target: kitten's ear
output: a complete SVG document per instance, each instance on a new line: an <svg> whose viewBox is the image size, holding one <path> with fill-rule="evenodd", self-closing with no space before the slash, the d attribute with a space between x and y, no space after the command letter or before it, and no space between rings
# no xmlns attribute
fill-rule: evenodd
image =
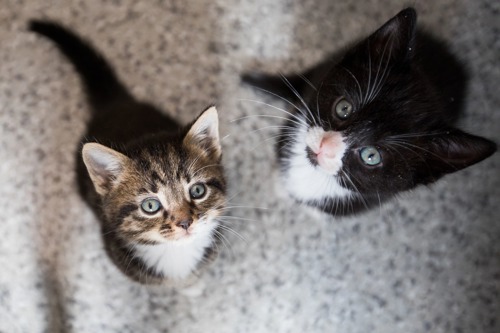
<svg viewBox="0 0 500 333"><path fill-rule="evenodd" d="M403 10L387 22L369 37L367 41L368 49L372 57L383 57L388 59L391 61L404 61L410 58L413 53L415 41L417 13L413 8L408 8ZM381 59L385 63L386 59Z"/></svg>
<svg viewBox="0 0 500 333"><path fill-rule="evenodd" d="M216 159L221 157L221 149L218 126L218 115L216 107L212 106L203 112L195 121L191 126L184 139L184 144L192 144L200 147L209 154L214 154Z"/></svg>
<svg viewBox="0 0 500 333"><path fill-rule="evenodd" d="M431 137L424 147L427 160L427 170L430 173L426 182L433 182L445 174L454 172L465 168L481 161L493 154L496 150L496 144L490 140L469 134L456 129L453 129L443 134Z"/></svg>
<svg viewBox="0 0 500 333"><path fill-rule="evenodd" d="M116 183L120 176L123 172L128 161L128 157L112 149L97 143L88 143L83 146L82 153L83 160L91 179L98 194L103 195L108 193Z"/></svg>

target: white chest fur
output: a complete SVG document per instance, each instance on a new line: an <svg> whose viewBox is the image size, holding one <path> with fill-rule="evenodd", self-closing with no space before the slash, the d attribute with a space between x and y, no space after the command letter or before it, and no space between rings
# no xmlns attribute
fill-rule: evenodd
<svg viewBox="0 0 500 333"><path fill-rule="evenodd" d="M165 243L154 245L146 245L138 244L134 246L136 252L135 256L140 258L148 267L154 269L155 272L167 278L179 280L186 278L195 270L198 264L203 258L205 251L213 243L213 233L216 223L212 222L212 226L200 226L195 234L180 240L174 241L169 241Z"/></svg>

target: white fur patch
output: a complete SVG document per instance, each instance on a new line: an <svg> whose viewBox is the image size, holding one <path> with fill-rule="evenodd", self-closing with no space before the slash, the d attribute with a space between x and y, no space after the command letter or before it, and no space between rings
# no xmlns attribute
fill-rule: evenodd
<svg viewBox="0 0 500 333"><path fill-rule="evenodd" d="M307 157L306 152L307 145L306 140L309 141L313 138L308 137L308 130L306 125L302 125L296 129L296 133L291 144L290 155L287 161L288 166L284 174L284 178L287 189L291 194L295 198L302 201L321 201L327 198L335 197L336 198L348 198L352 196L353 192L341 186L335 176L342 166L341 159L347 147L343 147L344 151L339 152L338 157L339 162L335 167L335 173L330 173L319 166L314 166ZM316 129L311 134L319 137ZM312 150L316 147L310 147Z"/></svg>
<svg viewBox="0 0 500 333"><path fill-rule="evenodd" d="M163 244L149 245L138 244L134 245L135 255L141 259L150 268L154 269L156 273L168 278L180 280L188 277L196 268L198 264L203 257L206 248L210 247L213 241L213 233L218 222L205 220L203 221L198 221L194 227L191 235L175 241L165 241Z"/></svg>

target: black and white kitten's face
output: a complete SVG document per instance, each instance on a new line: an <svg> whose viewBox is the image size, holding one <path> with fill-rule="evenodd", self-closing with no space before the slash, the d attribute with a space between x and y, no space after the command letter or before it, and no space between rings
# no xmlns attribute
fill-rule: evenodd
<svg viewBox="0 0 500 333"><path fill-rule="evenodd" d="M305 95L300 112L290 120L290 128L284 133L287 143L280 148L280 158L285 181L291 195L300 201L318 207L332 214L345 214L368 208L402 191L433 182L445 174L456 171L478 162L495 152L495 144L485 139L468 134L449 126L445 110L446 102L439 94L439 87L434 87L417 65L414 54L420 51L414 47L416 15L414 9L407 9L397 15L368 38L346 53L344 58L319 79L309 93Z"/></svg>

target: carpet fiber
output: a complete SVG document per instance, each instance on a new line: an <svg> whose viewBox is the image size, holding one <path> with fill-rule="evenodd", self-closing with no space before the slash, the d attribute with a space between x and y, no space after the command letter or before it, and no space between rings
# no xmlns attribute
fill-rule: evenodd
<svg viewBox="0 0 500 333"><path fill-rule="evenodd" d="M404 7L400 1L265 0L119 1L0 0L0 333L43 332L215 332L219 333L316 332L353 333L431 332L436 333L463 332L500 333L500 157L498 153L478 165L449 176L430 187L422 187L359 217L334 218L294 203L287 196L278 176L274 140L281 119L255 115L284 115L261 101L283 109L285 104L240 83L239 74L253 70L290 73L310 66L356 39L367 35ZM26 31L26 21L31 18L48 18L64 23L92 42L107 58L136 97L149 101L186 124L211 102L218 105L232 210L234 233L227 233L222 253L203 278L205 289L200 297L189 297L174 290L139 285L127 279L113 266L103 250L97 219L78 195L75 177L75 153L90 114L80 81L72 67L51 42ZM429 2L414 1L421 25L450 43L452 49L469 67L471 78L461 128L500 142L500 65L499 2L495 1L446 0Z"/></svg>

